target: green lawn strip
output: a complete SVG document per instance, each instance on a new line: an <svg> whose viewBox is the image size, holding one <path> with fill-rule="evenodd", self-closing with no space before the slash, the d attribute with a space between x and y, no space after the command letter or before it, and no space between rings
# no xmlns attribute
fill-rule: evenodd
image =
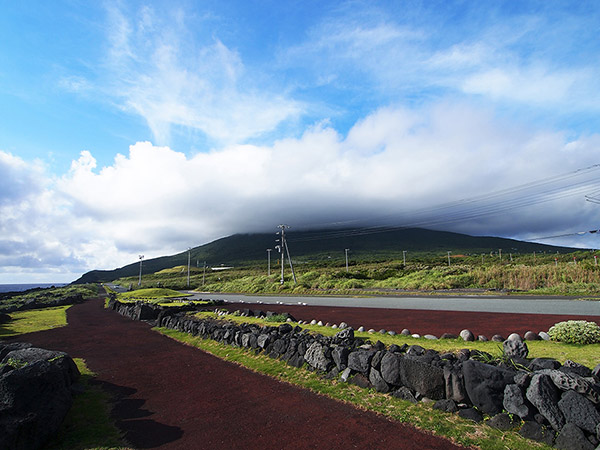
<svg viewBox="0 0 600 450"><path fill-rule="evenodd" d="M453 352L465 348L487 352L496 357L500 357L502 353L502 343L493 341L483 342L478 341L468 342L461 339L445 339L431 340L423 338L415 338L398 334L394 336L377 333L359 333L355 331L355 336L370 340L374 342L379 340L388 346L392 344L400 345L405 344L411 345L416 344L428 349L432 349L442 352ZM529 351L529 358L539 357L556 359L562 363L568 359L587 366L593 369L600 361L600 344L578 345L552 341L540 341L526 341ZM228 314L225 319L239 324L244 323L255 323L261 325L274 325L263 319L252 317L237 316L233 314ZM332 336L341 330L325 326L311 325L300 325L302 328L328 336ZM211 312L195 313L198 318L224 319ZM298 323L291 322L294 327Z"/></svg>
<svg viewBox="0 0 600 450"><path fill-rule="evenodd" d="M256 372L270 376L278 380L304 388L339 401L349 403L359 408L381 414L393 420L411 425L423 430L448 438L461 445L477 447L486 450L504 450L508 448L512 450L543 449L551 449L548 446L522 438L516 431L502 432L482 424L478 424L462 419L456 415L435 410L430 405L422 404L417 405L368 389L363 389L351 384L322 379L317 373L292 367L280 360L270 358L262 354L255 354L248 350L223 344L188 334L164 328L153 328L157 331L180 342L196 347L227 361L236 363Z"/></svg>
<svg viewBox="0 0 600 450"><path fill-rule="evenodd" d="M84 360L76 358L75 361L81 373L81 377L79 381L85 388L84 392L75 396L73 405L56 435L43 449L48 450L76 450L99 449L103 450L110 449L127 449L126 445L121 432L115 425L110 416L111 407L109 396L98 386L91 383L95 374L88 369Z"/></svg>
<svg viewBox="0 0 600 450"><path fill-rule="evenodd" d="M46 308L9 313L13 320L5 324L0 325L0 337L10 337L22 334L51 329L67 325L66 315L66 311L71 305L56 307Z"/></svg>
<svg viewBox="0 0 600 450"><path fill-rule="evenodd" d="M186 294L175 290L163 288L145 288L117 294L117 298L121 301L132 300L157 300L169 298L178 298L185 297L192 294Z"/></svg>

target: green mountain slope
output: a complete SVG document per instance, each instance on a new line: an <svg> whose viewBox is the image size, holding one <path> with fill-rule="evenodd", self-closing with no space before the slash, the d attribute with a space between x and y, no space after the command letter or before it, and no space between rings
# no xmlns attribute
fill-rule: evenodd
<svg viewBox="0 0 600 450"><path fill-rule="evenodd" d="M337 258L344 254L344 249L350 249L354 259L373 259L402 258L402 251L444 254L447 250L457 254L497 252L499 248L506 253L556 252L567 253L576 249L491 237L476 237L457 233L420 229L371 230L363 233L350 230L294 232L290 230L286 235L289 249L294 259L315 260L323 260L333 255ZM266 260L268 247L273 249L271 256L273 260L279 255L275 249L277 236L275 232L258 234L237 234L191 249L192 265L203 265L205 261L208 266L229 265L240 265ZM74 283L101 282L110 281L121 277L134 276L139 273L139 261L114 270L93 270L84 275ZM188 251L173 255L143 260L143 273L153 273L160 270L180 265L188 265Z"/></svg>

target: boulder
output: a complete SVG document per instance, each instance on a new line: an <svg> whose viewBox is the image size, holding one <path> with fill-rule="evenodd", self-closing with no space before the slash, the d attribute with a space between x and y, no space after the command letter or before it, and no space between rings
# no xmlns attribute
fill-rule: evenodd
<svg viewBox="0 0 600 450"><path fill-rule="evenodd" d="M0 324L4 324L9 323L12 319L12 318L9 314L5 313L0 313Z"/></svg>
<svg viewBox="0 0 600 450"><path fill-rule="evenodd" d="M525 398L523 392L519 386L515 384L510 384L505 387L503 401L503 405L505 410L522 418L523 419L530 417L532 414L531 406Z"/></svg>
<svg viewBox="0 0 600 450"><path fill-rule="evenodd" d="M71 365L64 360L68 359L74 366L73 361L66 355L53 360L38 359L31 362L24 362L22 366L15 368L0 376L0 427L3 431L0 435L0 448L15 449L32 449L41 448L45 441L57 431L72 404L72 394L71 387L74 373L70 371Z"/></svg>
<svg viewBox="0 0 600 450"><path fill-rule="evenodd" d="M465 341L473 341L475 340L475 336L474 335L470 330L466 329L463 329L459 334L460 337Z"/></svg>
<svg viewBox="0 0 600 450"><path fill-rule="evenodd" d="M491 418L486 424L492 427L498 429L502 431L507 431L512 429L515 427L515 423L507 413L500 413Z"/></svg>
<svg viewBox="0 0 600 450"><path fill-rule="evenodd" d="M458 412L458 407L455 401L451 399L443 399L436 401L433 406L433 408L439 410L447 412L452 413Z"/></svg>
<svg viewBox="0 0 600 450"><path fill-rule="evenodd" d="M372 386L369 380L364 374L360 373L356 373L348 378L348 383L353 384L362 388L371 388Z"/></svg>
<svg viewBox="0 0 600 450"><path fill-rule="evenodd" d="M466 408L458 411L458 414L461 418L473 421L478 423L483 421L483 416L477 409L473 408Z"/></svg>
<svg viewBox="0 0 600 450"><path fill-rule="evenodd" d="M551 379L555 386L564 391L573 390L585 396L595 404L600 404L600 394L594 387L594 385L587 380L573 373L568 373L558 370L542 370L537 373L548 375Z"/></svg>
<svg viewBox="0 0 600 450"><path fill-rule="evenodd" d="M334 340L341 341L346 341L353 340L354 338L354 331L352 328L348 327L347 326L342 328L341 326L339 327L343 329L334 335Z"/></svg>
<svg viewBox="0 0 600 450"><path fill-rule="evenodd" d="M558 406L559 394L550 376L544 374L536 373L532 378L531 382L526 392L526 397L548 421L553 428L557 431L561 430L565 423L565 418Z"/></svg>
<svg viewBox="0 0 600 450"><path fill-rule="evenodd" d="M375 352L371 350L356 350L358 351L351 352L348 357L348 365L351 369L364 374L367 374L370 368L370 364Z"/></svg>
<svg viewBox="0 0 600 450"><path fill-rule="evenodd" d="M524 336L524 339L530 341L537 340L541 340L541 337L536 333L531 331L527 331Z"/></svg>
<svg viewBox="0 0 600 450"><path fill-rule="evenodd" d="M404 386L401 386L401 387L391 393L392 396L403 400L408 401L414 404L418 403L418 401L412 391L408 388Z"/></svg>
<svg viewBox="0 0 600 450"><path fill-rule="evenodd" d="M348 360L349 350L345 347L337 346L332 349L331 355L334 362L339 370L344 370L348 364Z"/></svg>
<svg viewBox="0 0 600 450"><path fill-rule="evenodd" d="M559 369L566 373L573 374L577 375L581 377L592 377L592 370L585 366L581 364L574 362L570 360L566 360L563 366Z"/></svg>
<svg viewBox="0 0 600 450"><path fill-rule="evenodd" d="M541 339L547 341L549 341L551 339L548 333L544 331L540 331L538 334Z"/></svg>
<svg viewBox="0 0 600 450"><path fill-rule="evenodd" d="M309 347L306 352L304 356L304 360L312 367L323 372L327 372L329 368L332 363L332 361L327 358L325 354L325 347L321 344L315 340Z"/></svg>
<svg viewBox="0 0 600 450"><path fill-rule="evenodd" d="M527 366L529 370L535 371L545 369L557 369L561 366L560 362L554 359L548 358L535 358L530 361L529 365Z"/></svg>
<svg viewBox="0 0 600 450"><path fill-rule="evenodd" d="M32 347L32 344L23 342L19 342L5 343L0 342L0 361L2 361L7 354L14 350L16 350L28 348Z"/></svg>
<svg viewBox="0 0 600 450"><path fill-rule="evenodd" d="M472 360L468 360L463 363L463 373L466 391L471 402L485 414L495 415L503 411L503 399L504 391L506 386L513 383L514 372L506 369L497 367Z"/></svg>
<svg viewBox="0 0 600 450"><path fill-rule="evenodd" d="M519 431L520 435L526 438L547 444L547 445L552 446L554 441L555 434L553 430L549 429L538 423L534 421L525 421Z"/></svg>
<svg viewBox="0 0 600 450"><path fill-rule="evenodd" d="M577 425L568 422L560 431L555 442L555 448L562 450L594 450L595 446L589 442L584 433Z"/></svg>
<svg viewBox="0 0 600 450"><path fill-rule="evenodd" d="M378 392L385 393L389 393L390 389L389 385L385 382L378 370L372 367L369 374L369 381Z"/></svg>
<svg viewBox="0 0 600 450"><path fill-rule="evenodd" d="M452 366L447 366L443 368L443 373L445 384L445 396L447 399L451 399L458 403L471 403L468 397L465 386L462 366L459 364Z"/></svg>
<svg viewBox="0 0 600 450"><path fill-rule="evenodd" d="M564 393L558 403L559 408L565 418L567 423L573 423L583 430L595 434L596 428L600 423L600 414L589 400L575 391L569 390Z"/></svg>
<svg viewBox="0 0 600 450"><path fill-rule="evenodd" d="M445 384L443 372L441 368L423 362L417 358L405 357L399 357L399 374L401 384L420 394L425 397L435 400L444 398L445 390Z"/></svg>
<svg viewBox="0 0 600 450"><path fill-rule="evenodd" d="M519 336L518 340L517 338L510 339L510 338L503 342L503 349L505 354L510 358L527 358L529 351L526 343L522 341Z"/></svg>
<svg viewBox="0 0 600 450"><path fill-rule="evenodd" d="M384 380L388 383L394 385L400 385L400 371L399 360L401 357L399 353L389 351L383 356L380 365L380 372Z"/></svg>

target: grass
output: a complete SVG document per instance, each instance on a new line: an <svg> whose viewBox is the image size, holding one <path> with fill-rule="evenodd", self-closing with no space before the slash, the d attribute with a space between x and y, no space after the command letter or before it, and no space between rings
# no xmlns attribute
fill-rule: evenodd
<svg viewBox="0 0 600 450"><path fill-rule="evenodd" d="M107 394L98 386L93 384L94 373L89 370L85 364L84 360L76 358L75 361L81 373L80 383L86 388L82 394L75 396L73 405L66 417L58 432L44 448L48 450L60 450L123 449L127 448L121 432L115 425L110 416L110 400Z"/></svg>
<svg viewBox="0 0 600 450"><path fill-rule="evenodd" d="M348 272L343 267L332 264L325 265L314 261L296 265L297 284L293 283L288 269L282 286L277 268L273 267L272 276L266 276L264 264L255 264L224 271L209 271L205 274L197 270L191 271L190 283L199 290L207 292L232 292L262 294L297 294L310 295L337 294L341 295L394 293L395 291L424 292L454 290L478 290L483 293L503 291L509 293L570 296L596 298L600 297L600 266L595 265L592 255L588 252L577 252L569 255L540 255L533 260L530 255L512 255L511 260L477 255L464 255L455 259L450 267L443 258L417 257L405 264L400 260L364 261L353 261ZM143 276L142 287L160 286L176 289L185 289L187 285L187 270L183 271L181 265ZM114 281L123 286L136 285L138 280L135 276ZM577 263L572 262L575 255Z"/></svg>
<svg viewBox="0 0 600 450"><path fill-rule="evenodd" d="M503 352L501 343L491 341L485 342L476 341L468 342L461 339L445 339L431 340L423 338L415 338L398 334L394 336L376 333L372 334L366 332L360 333L355 331L355 336L375 342L379 340L388 346L392 344L400 345L405 344L411 345L416 344L428 349L433 349L440 352L454 352L464 348L486 352L499 358ZM600 344L581 345L539 340L541 341L527 341L530 358L553 358L563 363L568 359L593 368L598 364L598 356L600 352ZM255 323L261 325L270 325L265 319L228 314L225 319L239 324L244 323ZM331 337L341 330L323 326L306 324L300 327ZM201 318L219 319L214 312L201 312L194 315ZM299 325L292 321L292 326Z"/></svg>
<svg viewBox="0 0 600 450"><path fill-rule="evenodd" d="M57 288L35 289L6 297L4 296L10 294L4 294L0 296L0 311L12 307L20 307L30 302L35 302L40 308L56 300L74 296L81 294L85 298L89 298L98 294L98 286L94 284L85 284L83 285L71 285Z"/></svg>
<svg viewBox="0 0 600 450"><path fill-rule="evenodd" d="M0 325L0 337L9 337L32 332L41 331L64 326L67 324L66 315L66 311L71 305L40 309L17 312L11 313L12 321L8 323Z"/></svg>
<svg viewBox="0 0 600 450"><path fill-rule="evenodd" d="M119 300L123 301L130 300L158 300L168 298L177 298L184 297L191 294L184 294L178 291L166 288L145 288L132 291L121 293L118 296Z"/></svg>
<svg viewBox="0 0 600 450"><path fill-rule="evenodd" d="M434 410L431 406L423 404L416 405L369 389L363 389L350 384L322 379L317 373L288 366L285 362L270 358L262 354L256 354L241 348L229 346L210 340L205 340L185 333L163 328L154 328L159 332L174 339L212 354L222 359L239 364L252 370L273 377L279 381L286 382L355 406L361 409L381 414L393 420L412 425L416 427L450 439L459 445L479 447L483 450L512 450L551 449L546 445L522 438L516 431L502 432L482 424L477 424L461 419L456 415Z"/></svg>

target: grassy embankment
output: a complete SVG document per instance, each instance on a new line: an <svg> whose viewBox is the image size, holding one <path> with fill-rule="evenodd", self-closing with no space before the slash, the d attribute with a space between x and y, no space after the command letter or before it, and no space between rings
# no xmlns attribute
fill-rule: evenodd
<svg viewBox="0 0 600 450"><path fill-rule="evenodd" d="M289 267L285 268L285 282L281 286L279 266L272 265L271 277L266 275L266 268L256 264L232 269L215 271L191 267L190 286L206 292L238 292L268 294L351 294L392 294L396 291L424 292L446 290L461 290L504 291L525 294L560 295L596 298L600 296L600 266L596 266L592 255L588 252L577 252L572 254L550 255L511 255L512 261L505 254L502 260L497 256L454 256L449 267L446 259L429 255L415 256L404 265L402 261L394 260L373 262L361 261L351 261L348 273L342 263L307 262L295 265L298 284L293 283ZM187 289L187 267L179 266L143 276L142 287L168 287L174 289ZM137 286L137 277L115 280L123 286Z"/></svg>
<svg viewBox="0 0 600 450"><path fill-rule="evenodd" d="M13 295L9 297L8 294L0 294L0 312L8 309L12 307L21 307L28 304L35 303L35 308L41 308L45 306L52 306L52 303L61 299L74 296L81 294L85 298L89 298L98 294L98 287L94 284L85 284L81 285L72 285L56 288L38 289L34 289Z"/></svg>
<svg viewBox="0 0 600 450"><path fill-rule="evenodd" d="M47 449L91 450L126 449L122 435L110 417L110 399L107 394L92 382L94 375L87 367L84 360L75 357L76 363L82 375L79 382L85 387L84 392L74 397L74 403L57 434L48 444ZM19 336L23 334L51 329L67 325L66 311L72 306L63 306L30 310L10 313L12 318L11 322L0 325L0 338ZM46 298L58 298L61 294L74 291L63 288L58 288L36 292L37 299L43 293ZM92 294L96 292L92 288L88 293ZM80 287L76 292L82 292Z"/></svg>

